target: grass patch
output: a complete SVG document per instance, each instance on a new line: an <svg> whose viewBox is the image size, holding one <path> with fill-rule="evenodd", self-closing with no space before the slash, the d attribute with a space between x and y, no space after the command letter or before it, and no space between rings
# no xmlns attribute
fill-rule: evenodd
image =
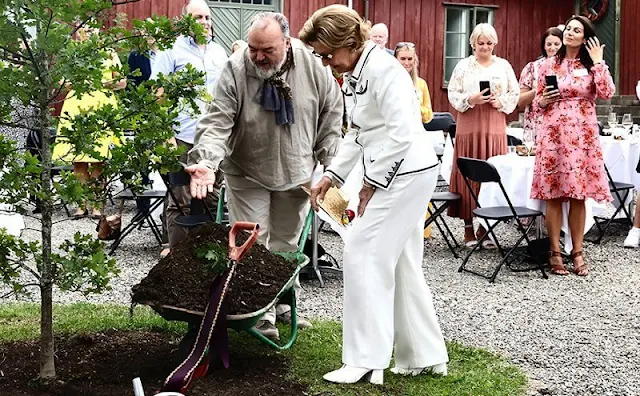
<svg viewBox="0 0 640 396"><path fill-rule="evenodd" d="M449 375L445 377L422 375L415 377L400 377L385 371L385 383L383 387L367 384L345 385L333 385L322 380L323 374L339 367L341 360L341 326L338 322L314 322L314 327L300 333L292 349L283 353L291 360L291 379L307 385L311 395L375 395L466 396L513 396L525 394L527 379L523 372L500 357L483 350L468 347L452 342L447 343L450 360L448 368ZM81 303L69 305L55 305L54 310L54 330L59 335L117 330L153 330L181 334L187 329L185 324L166 321L146 307L136 307L133 319L129 317L128 307L113 305L99 305ZM5 342L37 338L39 333L39 308L36 304L11 303L0 305L0 342ZM246 349L257 355L266 355L274 353L271 349L244 333L230 331L231 348ZM282 326L280 335L283 340L288 336L288 331Z"/></svg>
<svg viewBox="0 0 640 396"><path fill-rule="evenodd" d="M187 326L183 323L166 321L149 308L145 306L137 306L134 311L134 316L130 319L128 307L120 305L100 305L85 303L78 303L67 305L55 304L53 310L54 332L59 335L116 330L156 330L177 333L183 333ZM40 331L40 310L38 305L30 303L10 303L8 304L0 304L0 342L5 342L38 338Z"/></svg>
<svg viewBox="0 0 640 396"><path fill-rule="evenodd" d="M333 322L314 322L314 328L302 333L291 350L284 353L292 359L292 377L308 385L310 389L310 394L335 395L371 395L462 396L467 395L508 396L525 395L527 380L526 376L520 369L498 356L483 350L464 346L454 342L447 342L449 356L448 375L444 377L432 375L422 375L414 377L403 377L392 374L389 370L385 371L384 385L381 387L368 384L344 385L336 385L325 382L321 377L324 373L337 369L341 363L341 324Z"/></svg>

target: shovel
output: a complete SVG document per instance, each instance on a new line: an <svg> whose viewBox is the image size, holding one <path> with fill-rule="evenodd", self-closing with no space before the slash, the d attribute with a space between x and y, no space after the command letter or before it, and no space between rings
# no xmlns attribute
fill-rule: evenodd
<svg viewBox="0 0 640 396"><path fill-rule="evenodd" d="M235 222L229 233L229 265L227 270L213 280L210 289L209 300L194 344L188 357L168 376L161 392L178 392L185 393L193 379L206 375L208 370L211 353L210 349L218 351L225 367L229 367L228 342L224 299L237 264L258 239L259 224L247 222ZM249 231L250 235L243 245L236 247L236 237L239 230Z"/></svg>

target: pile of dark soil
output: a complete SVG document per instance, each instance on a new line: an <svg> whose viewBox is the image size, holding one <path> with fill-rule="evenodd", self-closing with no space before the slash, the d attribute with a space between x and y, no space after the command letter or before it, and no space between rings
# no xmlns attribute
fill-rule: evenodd
<svg viewBox="0 0 640 396"><path fill-rule="evenodd" d="M132 378L141 377L146 395L152 395L159 390L166 377L180 362L175 351L178 344L176 337L165 333L147 332L109 332L56 339L56 360L58 380L49 386L40 386L33 380L37 377L39 348L36 341L18 342L0 345L0 395L13 396L116 396L133 395ZM200 396L227 395L306 395L306 388L299 384L286 379L290 363L280 354L270 351L260 354L245 348L244 350L231 350L232 366L228 369L217 366L211 368L208 376L194 380L187 394Z"/></svg>
<svg viewBox="0 0 640 396"><path fill-rule="evenodd" d="M196 250L212 242L217 243L228 253L229 227L211 223L191 232L188 239L172 249L171 253L152 268L147 276L137 285L133 287L132 302L153 306L171 306L196 311L204 311L209 298L209 288L215 276L207 267L206 261L195 256ZM255 312L270 304L294 273L297 263L290 262L281 257L270 252L263 246L256 243L237 265L225 299L228 305L228 314L241 314ZM248 234L241 232L235 240L238 247L247 240Z"/></svg>

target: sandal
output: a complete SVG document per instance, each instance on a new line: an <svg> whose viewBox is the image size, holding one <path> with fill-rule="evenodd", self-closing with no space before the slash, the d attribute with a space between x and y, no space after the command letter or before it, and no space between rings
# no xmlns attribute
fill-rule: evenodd
<svg viewBox="0 0 640 396"><path fill-rule="evenodd" d="M73 215L73 219L76 220L81 219L87 216L88 214L88 210L86 209L78 208L74 214Z"/></svg>
<svg viewBox="0 0 640 396"><path fill-rule="evenodd" d="M488 236L482 243L482 248L489 250L496 249L497 247L495 243L491 238L491 236ZM486 234L487 232L486 229L484 233L480 233L480 228L476 233L476 238L479 240L483 238Z"/></svg>
<svg viewBox="0 0 640 396"><path fill-rule="evenodd" d="M556 275L560 275L564 276L569 274L569 272L566 268L562 261L562 257L561 252L557 251L549 251L548 254L548 262L551 267L551 273ZM552 258L555 257L559 257L561 262L557 263L552 263Z"/></svg>
<svg viewBox="0 0 640 396"><path fill-rule="evenodd" d="M478 244L478 241L474 239L475 240L466 240L464 241L465 247L470 248L472 248Z"/></svg>
<svg viewBox="0 0 640 396"><path fill-rule="evenodd" d="M589 270L587 266L584 262L584 258L582 250L577 252L572 252L571 254L571 258L573 262L574 269L574 273L579 276L586 276L589 274ZM576 265L575 259L579 257L582 257L582 263L578 265Z"/></svg>
<svg viewBox="0 0 640 396"><path fill-rule="evenodd" d="M464 245L468 248L472 248L478 244L478 243L477 239L467 239L466 232L467 229L473 229L473 225L465 225L465 234Z"/></svg>

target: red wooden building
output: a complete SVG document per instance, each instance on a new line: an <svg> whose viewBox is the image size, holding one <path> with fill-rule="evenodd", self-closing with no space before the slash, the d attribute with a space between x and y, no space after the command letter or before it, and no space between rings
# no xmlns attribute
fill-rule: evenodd
<svg viewBox="0 0 640 396"><path fill-rule="evenodd" d="M388 25L390 33L388 46L393 47L398 41L409 41L415 43L420 61L420 76L428 82L435 111L449 111L446 90L447 79L458 60L470 54L468 39L473 26L480 22L491 22L497 30L499 42L496 48L496 54L509 60L518 76L526 63L540 55L539 38L546 28L563 23L572 15L581 12L581 1L577 0L329 0L208 0L214 15L214 27L219 43L228 47L233 40L246 36L247 22L255 13L266 10L280 11L288 16L294 37L308 17L319 8L336 3L350 6L374 23L382 22ZM611 2L597 26L599 34L607 44L607 60L614 72L620 95L634 94L636 82L640 77L640 51L635 50L640 38L640 29L636 29L636 19L640 12L640 0L621 0ZM153 14L174 16L180 13L184 0L142 0L119 8L133 18L144 18Z"/></svg>

